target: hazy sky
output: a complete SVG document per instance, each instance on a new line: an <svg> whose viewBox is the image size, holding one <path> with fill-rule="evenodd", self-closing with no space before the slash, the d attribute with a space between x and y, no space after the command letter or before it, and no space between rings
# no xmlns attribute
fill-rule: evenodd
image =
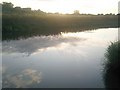
<svg viewBox="0 0 120 90"><path fill-rule="evenodd" d="M104 13L104 14L109 13L118 13L118 3L120 0L1 0L0 2L11 2L16 6L27 7L31 7L33 9L41 9L43 11L48 12L52 12L67 13L73 13L74 10L79 10L81 14L82 13L89 13L93 14Z"/></svg>

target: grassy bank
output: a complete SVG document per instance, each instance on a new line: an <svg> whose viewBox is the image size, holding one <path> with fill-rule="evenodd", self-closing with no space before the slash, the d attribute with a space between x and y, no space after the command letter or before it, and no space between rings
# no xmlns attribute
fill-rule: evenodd
<svg viewBox="0 0 120 90"><path fill-rule="evenodd" d="M54 14L50 15L51 14L37 15L20 15L16 14L4 15L3 13L2 20L2 28L3 40L9 37L10 36L19 36L17 37L24 36L28 35L26 36L42 35L57 34L61 32L74 32L78 31L94 29L101 28L111 28L118 27L118 16L116 15L83 15L63 15L57 14L59 15Z"/></svg>

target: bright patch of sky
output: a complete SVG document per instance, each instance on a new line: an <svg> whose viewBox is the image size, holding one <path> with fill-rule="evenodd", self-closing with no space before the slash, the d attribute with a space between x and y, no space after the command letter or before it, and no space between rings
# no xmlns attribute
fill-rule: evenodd
<svg viewBox="0 0 120 90"><path fill-rule="evenodd" d="M11 2L15 5L13 6L27 7L31 7L33 9L39 9L46 12L51 12L55 13L53 12L66 13L73 13L74 10L79 10L81 14L82 13L86 13L95 14L102 13L104 14L109 13L113 13L117 14L118 12L118 4L119 0L4 0L0 1L1 2Z"/></svg>

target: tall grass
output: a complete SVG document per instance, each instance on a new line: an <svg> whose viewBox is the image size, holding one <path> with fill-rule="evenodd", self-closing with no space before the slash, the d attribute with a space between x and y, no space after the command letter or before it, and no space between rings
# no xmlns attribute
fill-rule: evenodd
<svg viewBox="0 0 120 90"><path fill-rule="evenodd" d="M106 53L105 56L107 60L105 63L104 72L104 80L106 88L109 90L109 88L119 88L120 90L120 41L112 43L111 44L108 48Z"/></svg>
<svg viewBox="0 0 120 90"><path fill-rule="evenodd" d="M115 43L111 42L111 45L108 47L107 52L105 55L105 56L107 59L107 63L106 64L111 67L118 68L120 64L120 41L116 42L113 42Z"/></svg>

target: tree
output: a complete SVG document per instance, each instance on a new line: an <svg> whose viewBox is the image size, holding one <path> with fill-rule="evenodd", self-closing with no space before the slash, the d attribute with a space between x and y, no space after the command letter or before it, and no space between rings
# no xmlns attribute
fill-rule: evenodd
<svg viewBox="0 0 120 90"><path fill-rule="evenodd" d="M6 13L10 13L13 9L13 6L15 6L11 3L3 2L2 7L2 11Z"/></svg>
<svg viewBox="0 0 120 90"><path fill-rule="evenodd" d="M14 5L11 3L4 2L3 1L2 8L13 8Z"/></svg>
<svg viewBox="0 0 120 90"><path fill-rule="evenodd" d="M79 13L80 15L79 10L75 10L74 13L75 15L79 15Z"/></svg>

